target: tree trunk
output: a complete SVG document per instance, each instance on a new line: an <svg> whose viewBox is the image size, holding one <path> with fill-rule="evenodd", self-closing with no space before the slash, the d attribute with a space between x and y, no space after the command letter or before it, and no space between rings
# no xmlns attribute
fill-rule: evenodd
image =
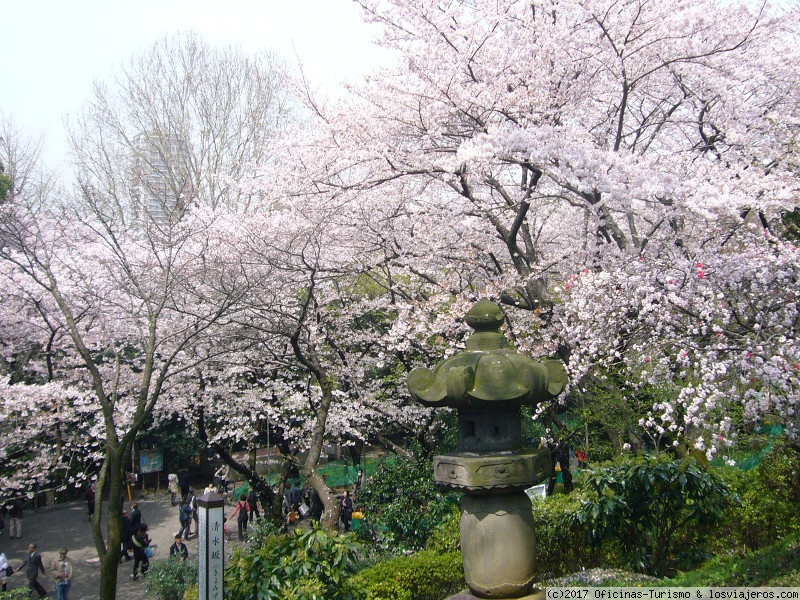
<svg viewBox="0 0 800 600"><path fill-rule="evenodd" d="M91 523L92 531L100 562L100 579L99 600L115 600L118 576L118 564L122 539L122 519L125 465L128 453L126 447L117 446L107 448L106 456L98 479L96 493L96 508ZM107 542L104 541L101 523L103 508L103 499L107 489L108 497Z"/></svg>

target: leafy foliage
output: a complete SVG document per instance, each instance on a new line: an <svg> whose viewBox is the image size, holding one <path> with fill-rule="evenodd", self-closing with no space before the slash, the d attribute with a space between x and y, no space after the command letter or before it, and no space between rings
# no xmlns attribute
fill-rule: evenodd
<svg viewBox="0 0 800 600"><path fill-rule="evenodd" d="M159 600L170 600L176 598L183 598L187 590L198 582L198 565L196 561L188 560L184 562L171 557L164 560L156 561L151 565L146 582L148 595Z"/></svg>
<svg viewBox="0 0 800 600"><path fill-rule="evenodd" d="M399 557L377 564L358 573L353 579L353 586L367 590L367 600L439 600L452 594L465 587L463 572L463 561L460 553L443 553L433 550L425 550L412 555Z"/></svg>
<svg viewBox="0 0 800 600"><path fill-rule="evenodd" d="M1 162L0 165L0 204L6 201L12 189L12 181L10 177L5 174L5 170Z"/></svg>
<svg viewBox="0 0 800 600"><path fill-rule="evenodd" d="M169 450L164 455L164 467L167 472L174 473L187 464L192 464L204 449L203 443L195 436L187 435L188 424L186 420L176 416L172 419L159 422L149 429L140 433L137 439L141 447L162 447Z"/></svg>
<svg viewBox="0 0 800 600"><path fill-rule="evenodd" d="M289 534L269 537L263 545L238 548L231 559L225 575L225 596L227 600L251 600L255 598L266 600L351 600L359 597L359 591L349 583L349 577L354 573L357 547L352 537L332 534L316 526L309 530L297 530Z"/></svg>
<svg viewBox="0 0 800 600"><path fill-rule="evenodd" d="M737 553L721 555L710 560L697 570L680 574L664 581L664 585L685 587L696 586L796 586L800 578L800 535L795 534L758 551Z"/></svg>
<svg viewBox="0 0 800 600"><path fill-rule="evenodd" d="M422 549L434 529L456 505L457 495L450 492L444 492L434 483L432 462L425 460L414 461L404 458L383 462L371 477L369 485L358 497L359 506L364 510L374 533L383 536L397 548Z"/></svg>
<svg viewBox="0 0 800 600"><path fill-rule="evenodd" d="M600 566L615 566L620 564L620 556L611 543L605 543L594 545L586 543L587 533L586 525L580 522L576 517L577 512L582 508L583 501L578 491L569 495L557 494L548 498L544 501L535 500L532 507L536 534L536 578L541 581Z"/></svg>
<svg viewBox="0 0 800 600"><path fill-rule="evenodd" d="M718 476L699 465L694 458L675 460L663 456L657 457L639 457L623 463L594 470L583 479L583 488L588 499L575 514L566 518L567 526L572 519L586 528L588 541L595 546L608 541L617 541L623 554L625 566L636 571L663 576L676 568L697 564L703 556L704 545L714 526L721 522L734 497Z"/></svg>
<svg viewBox="0 0 800 600"><path fill-rule="evenodd" d="M740 502L730 508L726 518L726 533L719 542L727 547L742 548L753 550L768 546L779 540L800 532L800 515L796 509L800 504L800 454L784 445L777 445L761 461L758 466L744 473L737 468L729 468L721 471L729 486L737 491Z"/></svg>

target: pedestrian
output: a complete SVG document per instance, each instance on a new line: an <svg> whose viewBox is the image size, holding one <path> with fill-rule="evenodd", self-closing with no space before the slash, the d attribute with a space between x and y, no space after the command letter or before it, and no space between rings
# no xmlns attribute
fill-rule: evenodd
<svg viewBox="0 0 800 600"><path fill-rule="evenodd" d="M12 573L8 572L11 568L10 564L9 564L5 553L0 552L0 586L3 592L7 591L7 584L8 578Z"/></svg>
<svg viewBox="0 0 800 600"><path fill-rule="evenodd" d="M192 517L192 510L187 497L180 500L179 517L180 528L177 535L188 539L190 534Z"/></svg>
<svg viewBox="0 0 800 600"><path fill-rule="evenodd" d="M69 600L69 594L74 572L74 565L72 560L67 557L68 550L65 546L59 549L59 557L54 560L51 566L51 572L55 582L56 600Z"/></svg>
<svg viewBox="0 0 800 600"><path fill-rule="evenodd" d="M181 497L184 498L187 496L190 488L189 473L187 468L183 467L176 473L178 481L178 485L180 489Z"/></svg>
<svg viewBox="0 0 800 600"><path fill-rule="evenodd" d="M217 487L217 492L223 496L227 493L229 469L228 465L223 463L216 471L214 474L214 482Z"/></svg>
<svg viewBox="0 0 800 600"><path fill-rule="evenodd" d="M132 536L134 532L129 511L123 511L122 520L122 544L120 562L124 561L127 562L133 558L130 554L132 546Z"/></svg>
<svg viewBox="0 0 800 600"><path fill-rule="evenodd" d="M133 572L132 576L135 581L139 578L139 573L140 567L142 576L146 576L149 569L149 563L148 548L150 544L150 539L147 532L148 527L146 523L141 523L139 527L134 533L132 537L132 547L134 558Z"/></svg>
<svg viewBox="0 0 800 600"><path fill-rule="evenodd" d="M287 493L289 508L290 511L298 511L299 504L302 498L302 490L297 483L293 483Z"/></svg>
<svg viewBox="0 0 800 600"><path fill-rule="evenodd" d="M96 485L93 481L87 489L84 498L87 505L88 514L90 521L95 511L95 505Z"/></svg>
<svg viewBox="0 0 800 600"><path fill-rule="evenodd" d="M258 495L255 490L252 486L248 497L248 503L250 508L249 519L251 522L255 522L256 518L260 519L260 513L258 505Z"/></svg>
<svg viewBox="0 0 800 600"><path fill-rule="evenodd" d="M312 520L318 523L322 516L324 509L324 505L322 499L316 490L312 488L311 495L310 508L310 512Z"/></svg>
<svg viewBox="0 0 800 600"><path fill-rule="evenodd" d="M177 504L177 496L179 491L177 474L171 472L168 476L168 489L171 495L171 505L174 506Z"/></svg>
<svg viewBox="0 0 800 600"><path fill-rule="evenodd" d="M23 512L24 512L22 503L20 499L14 499L9 512L10 521L9 536L12 539L21 539Z"/></svg>
<svg viewBox="0 0 800 600"><path fill-rule="evenodd" d="M345 532L350 531L352 521L353 507L353 502L350 496L349 491L345 490L340 504L341 510L341 518Z"/></svg>
<svg viewBox="0 0 800 600"><path fill-rule="evenodd" d="M367 484L367 478L365 473L363 469L359 467L358 472L356 485L358 490L360 491L365 489Z"/></svg>
<svg viewBox="0 0 800 600"><path fill-rule="evenodd" d="M239 540L244 541L247 532L249 507L246 494L241 494L240 499L237 503L236 507L228 519L233 519L233 517L238 515L238 520L237 518Z"/></svg>
<svg viewBox="0 0 800 600"><path fill-rule="evenodd" d="M187 502L191 508L191 520L193 521L195 530L195 535L199 535L199 514L197 504L197 499L195 491L192 487L190 489ZM191 525L190 527L189 535L191 535Z"/></svg>
<svg viewBox="0 0 800 600"><path fill-rule="evenodd" d="M570 493L573 489L573 484L569 461L569 450L561 440L557 440L553 443L549 444L550 455L552 467L551 475L548 482L546 493L547 496L551 496L555 490L558 472L560 471L562 478L565 493Z"/></svg>
<svg viewBox="0 0 800 600"><path fill-rule="evenodd" d="M187 546L183 543L180 535L176 535L174 539L174 543L170 546L169 551L169 556L176 558L182 562L186 561L188 557L188 550Z"/></svg>
<svg viewBox="0 0 800 600"><path fill-rule="evenodd" d="M18 570L24 569L28 580L28 586L31 590L31 596L35 590L39 595L39 599L43 597L48 593L38 580L39 572L46 574L41 555L38 553L36 545L31 543L28 547L28 555L21 565Z"/></svg>
<svg viewBox="0 0 800 600"><path fill-rule="evenodd" d="M140 525L142 521L142 515L137 502L133 502L131 505L130 517L131 523L131 528L134 533L138 530Z"/></svg>

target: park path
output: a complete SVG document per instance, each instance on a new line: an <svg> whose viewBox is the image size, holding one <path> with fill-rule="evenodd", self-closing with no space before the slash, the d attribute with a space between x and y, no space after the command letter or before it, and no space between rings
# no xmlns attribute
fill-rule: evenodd
<svg viewBox="0 0 800 600"><path fill-rule="evenodd" d="M86 507L83 502L72 502L32 511L26 510L23 519L22 538L10 540L8 536L8 522L0 538L0 551L5 552L12 566L16 569L24 559L29 543L36 543L42 556L48 574L41 581L52 597L55 597L53 580L49 573L50 564L61 546L69 548L69 557L75 562L75 574L70 594L71 600L95 600L99 597L100 565L91 534ZM177 506L171 506L170 497L166 491L157 492L152 491L143 496L139 494L135 499L139 504L143 519L149 526L149 534L155 547L152 562L166 557L179 526ZM117 593L116 598L123 600L145 600L145 583L141 578L134 582L131 577L133 561L119 564ZM9 579L9 589L28 586L24 573L18 572ZM197 560L197 536L193 535L187 542L191 560ZM240 543L235 540L227 543L227 550L231 550ZM233 507L226 507L227 515ZM104 504L104 516L108 513Z"/></svg>

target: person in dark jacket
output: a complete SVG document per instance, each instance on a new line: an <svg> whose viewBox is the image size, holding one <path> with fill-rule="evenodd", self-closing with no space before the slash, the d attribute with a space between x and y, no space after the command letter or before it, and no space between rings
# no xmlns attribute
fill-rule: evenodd
<svg viewBox="0 0 800 600"><path fill-rule="evenodd" d="M180 502L179 513L179 518L180 528L177 536L188 539L190 535L192 518L192 509L187 498L183 498Z"/></svg>
<svg viewBox="0 0 800 600"><path fill-rule="evenodd" d="M310 512L312 520L318 522L321 520L322 515L324 511L324 504L320 496L314 488L311 491Z"/></svg>
<svg viewBox="0 0 800 600"><path fill-rule="evenodd" d="M258 504L259 502L258 495L255 490L256 489L251 488L248 498L248 502L250 511L249 514L249 518L250 522L255 522L256 517L261 518L259 509Z"/></svg>
<svg viewBox="0 0 800 600"><path fill-rule="evenodd" d="M87 505L88 515L90 521L95 511L96 484L94 482L89 485L85 494L85 501Z"/></svg>
<svg viewBox="0 0 800 600"><path fill-rule="evenodd" d="M340 504L341 506L341 518L345 532L350 531L352 520L352 516L354 508L352 499L350 496L349 491L345 490Z"/></svg>
<svg viewBox="0 0 800 600"><path fill-rule="evenodd" d="M124 559L126 562L132 559L130 552L132 548L132 536L134 532L130 515L128 511L123 511L122 522L122 544L120 562Z"/></svg>
<svg viewBox="0 0 800 600"><path fill-rule="evenodd" d="M176 535L174 539L174 543L170 546L169 551L169 556L176 558L181 561L185 561L188 557L188 550L187 546L183 543L180 535Z"/></svg>
<svg viewBox="0 0 800 600"><path fill-rule="evenodd" d="M43 597L48 593L38 580L39 572L46 574L41 555L38 553L36 544L29 544L27 557L21 565L18 570L24 569L28 580L28 586L31 590L31 596L34 590L39 594L39 598Z"/></svg>
<svg viewBox="0 0 800 600"><path fill-rule="evenodd" d="M150 543L150 539L147 532L148 528L147 523L141 523L138 529L134 533L132 537L132 547L134 558L134 564L132 577L135 580L139 578L139 570L141 566L141 576L146 576L149 569L149 558L146 550Z"/></svg>
<svg viewBox="0 0 800 600"><path fill-rule="evenodd" d="M141 524L142 520L142 513L138 507L138 503L134 502L131 506L130 516L132 532L136 532Z"/></svg>

